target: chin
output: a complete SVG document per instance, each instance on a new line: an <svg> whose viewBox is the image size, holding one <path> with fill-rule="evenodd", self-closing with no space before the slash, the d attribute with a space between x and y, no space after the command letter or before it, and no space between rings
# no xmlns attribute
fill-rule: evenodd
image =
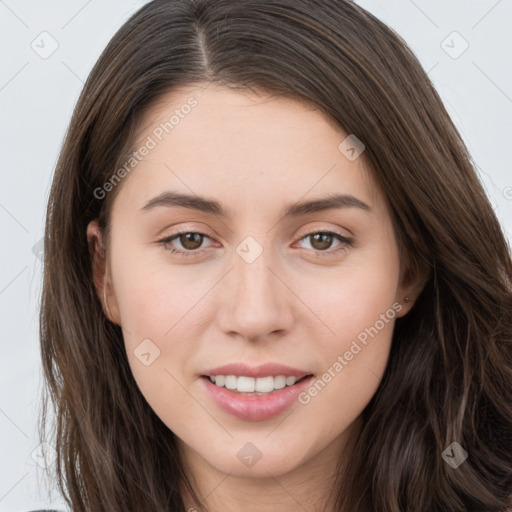
<svg viewBox="0 0 512 512"><path fill-rule="evenodd" d="M276 477L291 472L304 462L304 447L297 443L292 443L288 445L280 443L277 439L273 442L263 439L253 441L248 437L243 440L237 440L231 443L226 443L225 449L218 447L213 453L210 449L205 453L198 452L208 463L222 473L237 477L244 477L267 478L271 475Z"/></svg>

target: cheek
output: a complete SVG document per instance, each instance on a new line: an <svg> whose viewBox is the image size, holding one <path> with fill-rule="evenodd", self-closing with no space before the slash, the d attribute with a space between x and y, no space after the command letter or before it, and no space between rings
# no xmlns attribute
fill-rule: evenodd
<svg viewBox="0 0 512 512"><path fill-rule="evenodd" d="M299 401L311 410L307 417L311 419L330 411L330 420L325 423L326 430L351 421L361 413L377 389L387 364L396 314L401 306L395 301L399 277L398 253L392 244L386 244L385 250L361 253L354 263L345 267L334 279L323 282L323 286L310 288L315 291L309 294L308 302L315 305L315 312L329 330L329 335L316 337L315 350L321 355L322 367L316 380ZM331 406L338 403L338 407Z"/></svg>
<svg viewBox="0 0 512 512"><path fill-rule="evenodd" d="M189 272L183 273L175 266L165 263L162 257L148 256L148 251L120 251L116 254L127 254L113 262L113 277L117 304L119 309L126 352L133 375L144 395L150 400L154 397L174 396L173 403L175 407L180 397L180 385L171 378L177 373L176 368L180 369L179 381L184 383L183 375L191 375L187 370L201 340L200 334L195 335L194 330L199 325L194 320L194 316L200 308L194 307L208 289L208 278L196 278Z"/></svg>
<svg viewBox="0 0 512 512"><path fill-rule="evenodd" d="M215 284L216 276L206 269L198 270L192 266L178 266L170 258L166 261L165 249L148 249L126 251L126 255L113 262L113 277L115 285L115 292L123 326L138 336L151 337L164 340L171 337L174 326L191 313L194 306L208 291ZM120 249L117 254L124 254Z"/></svg>
<svg viewBox="0 0 512 512"><path fill-rule="evenodd" d="M389 311L388 316L394 318L395 312L392 307L395 302L399 278L399 269L398 252L393 244L384 240L379 249L370 248L356 252L348 258L346 264L341 266L337 271L325 274L325 278L312 275L309 279L297 279L301 286L299 293L306 297L314 312L329 329L330 335L326 339L339 340L338 344L330 344L338 349L343 347L344 343L356 337L367 328L371 327L379 320L381 315ZM386 326L382 331L389 335L389 330Z"/></svg>
<svg viewBox="0 0 512 512"><path fill-rule="evenodd" d="M133 253L128 257L120 261L114 278L116 295L123 329L124 344L132 374L140 391L155 413L171 428L177 427L181 423L179 411L192 410L194 403L185 389L193 383L194 377L190 366L198 350L201 337L194 333L194 305L205 292L200 280L186 279L175 267L171 274L171 266L162 265L149 259L139 258ZM200 411L194 411L200 421Z"/></svg>

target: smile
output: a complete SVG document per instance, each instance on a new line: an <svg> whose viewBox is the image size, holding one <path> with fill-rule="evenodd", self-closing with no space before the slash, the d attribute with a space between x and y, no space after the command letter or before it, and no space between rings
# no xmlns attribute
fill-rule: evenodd
<svg viewBox="0 0 512 512"><path fill-rule="evenodd" d="M291 407L302 392L306 390L314 379L313 374L284 365L269 363L254 367L249 366L244 363L234 363L203 372L200 375L208 399L222 412L243 421L264 421L278 416Z"/></svg>

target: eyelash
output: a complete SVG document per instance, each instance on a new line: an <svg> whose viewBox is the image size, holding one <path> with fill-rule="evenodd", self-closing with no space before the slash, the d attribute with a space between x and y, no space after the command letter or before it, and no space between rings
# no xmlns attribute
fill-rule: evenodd
<svg viewBox="0 0 512 512"><path fill-rule="evenodd" d="M315 254L320 257L327 257L344 250L353 245L353 240L334 231L324 230L314 230L303 235L299 240L300 241L310 236L317 234L323 234L332 235L341 242L341 247L335 250L327 252L327 251L314 250ZM163 239L158 241L165 249L171 253L188 257L189 256L196 256L202 252L204 252L204 249L189 250L185 251L167 247L168 244L183 234L194 234L201 235L204 237L213 239L206 234L201 232L188 230L181 230Z"/></svg>

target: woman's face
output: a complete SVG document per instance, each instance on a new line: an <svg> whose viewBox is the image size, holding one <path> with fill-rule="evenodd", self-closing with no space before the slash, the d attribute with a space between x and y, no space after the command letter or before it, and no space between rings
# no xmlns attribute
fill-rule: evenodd
<svg viewBox="0 0 512 512"><path fill-rule="evenodd" d="M103 188L121 187L113 205L105 291L111 320L122 326L128 360L140 390L157 415L178 436L184 459L232 476L279 476L324 458L338 459L349 431L377 389L386 366L395 318L406 313L411 304L402 302L408 291L400 286L399 252L388 209L365 169L360 145L310 106L288 99L238 92L211 84L205 88L198 85L172 91L147 111L140 125L135 159L127 163L119 183ZM98 234L95 221L88 228L90 244Z"/></svg>

